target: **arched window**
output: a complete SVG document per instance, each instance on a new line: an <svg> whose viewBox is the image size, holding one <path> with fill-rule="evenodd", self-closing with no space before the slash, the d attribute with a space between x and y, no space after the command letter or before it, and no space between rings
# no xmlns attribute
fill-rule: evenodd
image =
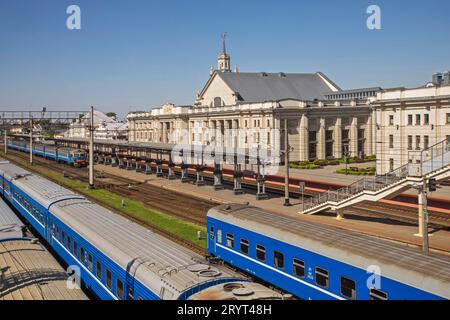
<svg viewBox="0 0 450 320"><path fill-rule="evenodd" d="M219 97L215 97L214 100L213 105L214 107L218 107L222 106L222 99Z"/></svg>

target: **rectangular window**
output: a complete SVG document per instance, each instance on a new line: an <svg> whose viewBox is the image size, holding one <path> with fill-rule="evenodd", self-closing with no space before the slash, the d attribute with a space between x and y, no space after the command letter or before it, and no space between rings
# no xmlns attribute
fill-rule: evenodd
<svg viewBox="0 0 450 320"><path fill-rule="evenodd" d="M315 272L315 282L320 286L326 288L328 288L329 284L329 272L326 270L319 267L316 267Z"/></svg>
<svg viewBox="0 0 450 320"><path fill-rule="evenodd" d="M214 227L211 226L210 229L210 240L214 240Z"/></svg>
<svg viewBox="0 0 450 320"><path fill-rule="evenodd" d="M389 135L389 148L392 148L390 149L394 148L394 135Z"/></svg>
<svg viewBox="0 0 450 320"><path fill-rule="evenodd" d="M220 245L222 242L222 230L220 229L218 229L217 234L217 241Z"/></svg>
<svg viewBox="0 0 450 320"><path fill-rule="evenodd" d="M355 281L352 280L344 277L341 277L341 295L348 298L352 300L356 300L356 285Z"/></svg>
<svg viewBox="0 0 450 320"><path fill-rule="evenodd" d="M303 278L305 277L305 265L304 261L294 258L293 261L293 271L294 275Z"/></svg>
<svg viewBox="0 0 450 320"><path fill-rule="evenodd" d="M421 136L417 135L416 136L416 150L420 150L421 138Z"/></svg>
<svg viewBox="0 0 450 320"><path fill-rule="evenodd" d="M390 172L394 171L394 159L392 158L389 159L389 164Z"/></svg>
<svg viewBox="0 0 450 320"><path fill-rule="evenodd" d="M450 124L450 113L447 113L446 116L446 124Z"/></svg>
<svg viewBox="0 0 450 320"><path fill-rule="evenodd" d="M116 284L116 291L117 297L121 300L123 300L123 292L124 294L123 282L119 279L117 279Z"/></svg>
<svg viewBox="0 0 450 320"><path fill-rule="evenodd" d="M109 289L112 289L112 275L110 270L108 269L106 269L106 284Z"/></svg>
<svg viewBox="0 0 450 320"><path fill-rule="evenodd" d="M78 253L78 251L77 253L78 249L77 243L74 239L73 244L73 253L76 258Z"/></svg>
<svg viewBox="0 0 450 320"><path fill-rule="evenodd" d="M430 136L426 135L424 137L424 149L428 149L429 147L429 137Z"/></svg>
<svg viewBox="0 0 450 320"><path fill-rule="evenodd" d="M429 125L430 121L430 119L429 114L425 114L424 117L424 125Z"/></svg>
<svg viewBox="0 0 450 320"><path fill-rule="evenodd" d="M421 124L421 115L420 114L416 114L416 125L420 126Z"/></svg>
<svg viewBox="0 0 450 320"><path fill-rule="evenodd" d="M260 245L256 245L256 256L258 260L265 261L266 259L266 250L264 246Z"/></svg>
<svg viewBox="0 0 450 320"><path fill-rule="evenodd" d="M65 233L66 232L62 231L61 240L63 245L65 245L66 240Z"/></svg>
<svg viewBox="0 0 450 320"><path fill-rule="evenodd" d="M370 300L388 300L388 296L387 293L383 292L383 291L372 288L370 290Z"/></svg>
<svg viewBox="0 0 450 320"><path fill-rule="evenodd" d="M70 252L71 248L71 239L68 235L67 240L67 248Z"/></svg>
<svg viewBox="0 0 450 320"><path fill-rule="evenodd" d="M102 276L102 270L101 263L98 261L97 260L96 267L96 272L97 278L101 280Z"/></svg>
<svg viewBox="0 0 450 320"><path fill-rule="evenodd" d="M395 116L391 115L389 117L389 125L393 126L394 124L394 117Z"/></svg>
<svg viewBox="0 0 450 320"><path fill-rule="evenodd" d="M278 268L283 269L284 267L284 257L283 253L282 253L278 251L274 251L274 265Z"/></svg>
<svg viewBox="0 0 450 320"><path fill-rule="evenodd" d="M412 150L412 135L408 135L408 150Z"/></svg>
<svg viewBox="0 0 450 320"><path fill-rule="evenodd" d="M85 261L85 251L83 247L81 247L80 250L80 260L83 264Z"/></svg>
<svg viewBox="0 0 450 320"><path fill-rule="evenodd" d="M93 259L91 253L88 253L88 267L92 272L93 270Z"/></svg>
<svg viewBox="0 0 450 320"><path fill-rule="evenodd" d="M249 241L245 239L241 239L240 242L240 251L243 253L248 255L249 253Z"/></svg>
<svg viewBox="0 0 450 320"><path fill-rule="evenodd" d="M226 234L227 245L228 247L233 248L234 246L234 235L229 233Z"/></svg>
<svg viewBox="0 0 450 320"><path fill-rule="evenodd" d="M408 125L413 125L413 115L408 115Z"/></svg>

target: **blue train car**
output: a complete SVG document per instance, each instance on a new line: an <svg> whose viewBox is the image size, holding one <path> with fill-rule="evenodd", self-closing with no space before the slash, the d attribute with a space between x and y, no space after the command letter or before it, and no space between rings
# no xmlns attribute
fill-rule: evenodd
<svg viewBox="0 0 450 320"><path fill-rule="evenodd" d="M66 264L78 270L83 284L101 299L121 300L162 299L193 299L214 290L216 298L220 299L220 294L216 293L218 285L223 295L229 294L225 286L230 283L234 287L255 287L245 299L254 298L280 298L281 295L261 285L250 282L241 274L221 266L211 264L202 256L195 254L175 243L145 228L90 201L85 198L54 183L9 163L0 163L0 175L2 183L1 193L51 246ZM241 299L237 293L234 298Z"/></svg>
<svg viewBox="0 0 450 320"><path fill-rule="evenodd" d="M37 143L33 145L33 154L57 161L57 162L61 162L77 167L81 167L86 166L87 155L85 151L80 149L64 148L43 144L39 144ZM29 153L30 152L28 143L24 141L14 140L10 140L7 144L8 148L20 151Z"/></svg>
<svg viewBox="0 0 450 320"><path fill-rule="evenodd" d="M450 299L450 258L426 255L417 250L371 237L339 229L306 222L272 213L250 206L231 204L210 209L207 216L208 244L208 254L219 258L229 264L276 286L302 299L375 300L403 300L407 299L422 300Z"/></svg>

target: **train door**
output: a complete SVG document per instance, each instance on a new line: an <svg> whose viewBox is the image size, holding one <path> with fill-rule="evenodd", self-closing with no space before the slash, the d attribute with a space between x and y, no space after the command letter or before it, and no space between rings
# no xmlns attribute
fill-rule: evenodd
<svg viewBox="0 0 450 320"><path fill-rule="evenodd" d="M215 254L216 252L216 240L215 233L216 231L215 224L211 223L210 225L209 223L209 233L207 245L208 245L208 249L210 253Z"/></svg>

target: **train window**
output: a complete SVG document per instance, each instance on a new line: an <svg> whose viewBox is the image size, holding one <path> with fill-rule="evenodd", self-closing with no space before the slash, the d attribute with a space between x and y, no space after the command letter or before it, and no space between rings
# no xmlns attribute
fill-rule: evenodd
<svg viewBox="0 0 450 320"><path fill-rule="evenodd" d="M242 238L240 241L240 251L243 253L248 255L249 253L249 241L245 239Z"/></svg>
<svg viewBox="0 0 450 320"><path fill-rule="evenodd" d="M119 279L117 279L116 284L116 293L117 297L121 300L123 299L123 292L124 294L123 286L123 282Z"/></svg>
<svg viewBox="0 0 450 320"><path fill-rule="evenodd" d="M264 246L260 245L256 245L256 256L258 260L265 261L266 259L266 250Z"/></svg>
<svg viewBox="0 0 450 320"><path fill-rule="evenodd" d="M388 300L388 294L380 290L373 288L371 288L370 291L370 300Z"/></svg>
<svg viewBox="0 0 450 320"><path fill-rule="evenodd" d="M283 253L282 253L278 251L274 251L274 265L279 268L282 269L284 268L284 257Z"/></svg>
<svg viewBox="0 0 450 320"><path fill-rule="evenodd" d="M59 239L60 238L60 234L58 225L56 225L56 233L55 238Z"/></svg>
<svg viewBox="0 0 450 320"><path fill-rule="evenodd" d="M78 249L77 243L74 239L73 244L73 253L75 257L77 257L77 253Z"/></svg>
<svg viewBox="0 0 450 320"><path fill-rule="evenodd" d="M67 248L70 252L71 248L71 239L68 235L67 240Z"/></svg>
<svg viewBox="0 0 450 320"><path fill-rule="evenodd" d="M91 253L88 253L88 267L92 272L93 270L93 259Z"/></svg>
<svg viewBox="0 0 450 320"><path fill-rule="evenodd" d="M233 248L234 246L234 235L229 233L226 234L227 245L228 247Z"/></svg>
<svg viewBox="0 0 450 320"><path fill-rule="evenodd" d="M305 277L305 265L304 261L294 258L293 261L293 271L294 275L303 278Z"/></svg>
<svg viewBox="0 0 450 320"><path fill-rule="evenodd" d="M217 231L217 242L221 244L222 242L222 231L223 230L219 229Z"/></svg>
<svg viewBox="0 0 450 320"><path fill-rule="evenodd" d="M65 244L65 240L66 240L65 236L65 232L63 231L62 230L61 240L64 246Z"/></svg>
<svg viewBox="0 0 450 320"><path fill-rule="evenodd" d="M85 261L85 251L83 247L80 247L80 260L83 264Z"/></svg>
<svg viewBox="0 0 450 320"><path fill-rule="evenodd" d="M102 276L102 270L101 263L98 261L97 260L96 266L96 270L97 278L101 280Z"/></svg>
<svg viewBox="0 0 450 320"><path fill-rule="evenodd" d="M329 285L329 272L326 270L319 267L316 267L315 272L316 277L315 282L320 286L327 288Z"/></svg>
<svg viewBox="0 0 450 320"><path fill-rule="evenodd" d="M112 289L112 275L110 270L108 269L106 269L106 283L109 289Z"/></svg>
<svg viewBox="0 0 450 320"><path fill-rule="evenodd" d="M214 227L211 226L210 229L210 240L214 240Z"/></svg>
<svg viewBox="0 0 450 320"><path fill-rule="evenodd" d="M356 285L355 281L352 280L345 277L341 277L341 295L348 298L352 300L355 300L356 298Z"/></svg>

